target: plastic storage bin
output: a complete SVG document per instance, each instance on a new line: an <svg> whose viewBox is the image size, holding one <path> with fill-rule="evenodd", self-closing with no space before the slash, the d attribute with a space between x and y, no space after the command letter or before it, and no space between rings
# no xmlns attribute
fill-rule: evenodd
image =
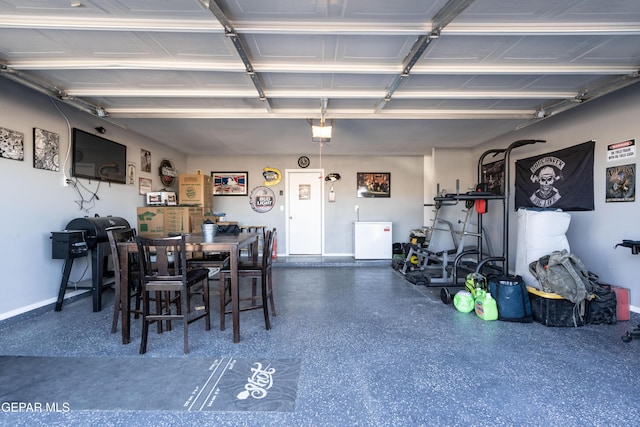
<svg viewBox="0 0 640 427"><path fill-rule="evenodd" d="M574 316L574 310L576 309L576 305L570 301L563 298L559 294L545 292L527 285L531 304L533 320L550 327L571 327L584 325L584 317L579 316L577 312ZM585 314L587 308L585 306Z"/></svg>

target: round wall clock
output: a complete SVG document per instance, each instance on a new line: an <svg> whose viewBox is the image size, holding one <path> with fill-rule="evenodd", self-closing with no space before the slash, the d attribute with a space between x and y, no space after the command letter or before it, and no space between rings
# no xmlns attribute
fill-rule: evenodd
<svg viewBox="0 0 640 427"><path fill-rule="evenodd" d="M306 156L300 156L298 160L298 166L302 168L307 168L310 164L310 159Z"/></svg>

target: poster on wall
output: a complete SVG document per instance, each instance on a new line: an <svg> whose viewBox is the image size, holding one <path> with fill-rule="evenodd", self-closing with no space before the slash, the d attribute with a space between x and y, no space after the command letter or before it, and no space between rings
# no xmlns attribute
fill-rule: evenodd
<svg viewBox="0 0 640 427"><path fill-rule="evenodd" d="M151 155L150 151L143 149L141 149L141 172L145 172L150 173L151 171Z"/></svg>
<svg viewBox="0 0 640 427"><path fill-rule="evenodd" d="M219 196L223 195L238 196L243 196L248 194L248 172L216 172L212 171L211 174L213 181L213 194Z"/></svg>
<svg viewBox="0 0 640 427"><path fill-rule="evenodd" d="M624 165L606 168L606 202L631 202L635 201L635 176L636 164L628 164Z"/></svg>
<svg viewBox="0 0 640 427"><path fill-rule="evenodd" d="M386 172L357 172L356 180L357 182L357 198L390 198L390 173Z"/></svg>
<svg viewBox="0 0 640 427"><path fill-rule="evenodd" d="M636 151L635 139L631 139L629 140L611 144L607 145L607 161L627 160L635 157Z"/></svg>
<svg viewBox="0 0 640 427"><path fill-rule="evenodd" d="M504 195L504 159L503 159L482 165L481 169L482 173L482 182L487 185L487 191L488 191L496 195Z"/></svg>
<svg viewBox="0 0 640 427"><path fill-rule="evenodd" d="M133 162L128 162L127 171L127 185L135 185L136 179L136 164Z"/></svg>
<svg viewBox="0 0 640 427"><path fill-rule="evenodd" d="M139 177L139 194L142 195L146 195L147 193L152 191L152 179Z"/></svg>
<svg viewBox="0 0 640 427"><path fill-rule="evenodd" d="M516 162L515 192L515 208L548 208L561 209L565 211L583 211L594 210L594 185L593 170L595 141L590 141L572 147L541 155L520 160Z"/></svg>

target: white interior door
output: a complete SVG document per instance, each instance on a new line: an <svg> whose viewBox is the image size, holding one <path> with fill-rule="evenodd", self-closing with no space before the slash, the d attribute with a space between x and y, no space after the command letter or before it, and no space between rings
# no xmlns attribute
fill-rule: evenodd
<svg viewBox="0 0 640 427"><path fill-rule="evenodd" d="M289 255L321 255L323 251L324 207L323 201L324 193L323 170L295 170L287 171L287 237L288 241L287 247Z"/></svg>

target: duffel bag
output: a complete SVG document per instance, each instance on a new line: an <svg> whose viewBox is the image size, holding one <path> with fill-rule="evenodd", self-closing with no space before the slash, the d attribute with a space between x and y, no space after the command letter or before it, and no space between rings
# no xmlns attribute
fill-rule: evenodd
<svg viewBox="0 0 640 427"><path fill-rule="evenodd" d="M497 303L499 320L517 322L532 322L532 312L531 305L525 282L520 275L514 276L510 275L504 276L494 275L488 277L489 291Z"/></svg>

